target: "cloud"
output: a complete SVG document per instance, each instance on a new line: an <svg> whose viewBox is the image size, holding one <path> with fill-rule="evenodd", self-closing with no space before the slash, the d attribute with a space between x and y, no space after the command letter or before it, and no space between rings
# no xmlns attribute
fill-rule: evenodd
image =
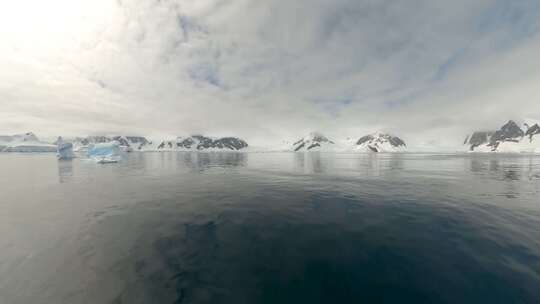
<svg viewBox="0 0 540 304"><path fill-rule="evenodd" d="M540 117L537 88L540 70L535 58L539 52L540 8L538 1L511 1L481 0L477 1L311 0L290 1L270 0L253 1L237 0L174 1L170 0L95 0L102 13L85 16L85 28L52 39L60 44L48 45L45 38L37 49L15 34L0 42L0 105L0 130L7 132L33 131L50 134L75 134L125 132L152 135L181 135L193 133L242 136L254 143L290 140L316 129L338 138L357 137L379 129L393 131L418 147L429 142L444 145L459 145L467 133L478 128L494 128L511 118Z"/></svg>

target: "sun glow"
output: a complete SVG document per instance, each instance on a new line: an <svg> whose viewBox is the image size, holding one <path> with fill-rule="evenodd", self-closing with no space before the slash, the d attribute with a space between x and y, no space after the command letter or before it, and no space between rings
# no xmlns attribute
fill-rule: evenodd
<svg viewBox="0 0 540 304"><path fill-rule="evenodd" d="M11 1L6 0L0 0L0 49L5 48L20 54L41 56L56 55L60 52L79 48L84 43L93 39L108 26L114 17L116 6L115 1L109 0L18 0Z"/></svg>

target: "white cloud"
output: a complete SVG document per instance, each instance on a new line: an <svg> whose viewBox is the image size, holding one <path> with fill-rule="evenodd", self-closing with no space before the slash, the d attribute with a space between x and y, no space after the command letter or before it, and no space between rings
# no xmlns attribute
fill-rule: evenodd
<svg viewBox="0 0 540 304"><path fill-rule="evenodd" d="M0 43L0 130L6 133L30 130L47 134L75 134L125 132L153 135L180 135L198 132L213 135L239 135L253 142L290 140L316 128L335 137L357 137L377 129L391 130L417 146L430 141L442 145L460 144L467 132L477 128L496 127L509 118L540 117L537 83L540 77L540 66L535 59L539 53L540 5L535 1L413 1L335 0L287 1L209 0L203 1L99 0L91 2L70 0L67 12L84 17L84 23L57 11L64 6L41 7L56 18L46 30L33 30L38 24L15 24L23 29L5 27L2 31L10 33ZM18 6L17 14L28 14L32 9ZM39 45L30 43L37 36Z"/></svg>

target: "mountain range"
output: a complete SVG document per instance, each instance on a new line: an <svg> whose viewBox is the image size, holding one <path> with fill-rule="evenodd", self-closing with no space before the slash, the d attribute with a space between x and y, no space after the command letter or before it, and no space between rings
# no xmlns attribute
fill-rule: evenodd
<svg viewBox="0 0 540 304"><path fill-rule="evenodd" d="M357 139L337 140L330 138L319 132L312 132L307 135L283 147L272 147L256 148L251 146L243 139L236 137L210 137L202 135L196 135L166 139L150 140L142 136L125 136L121 135L109 136L97 136L77 137L64 140L73 143L74 151L85 151L94 144L116 141L125 152L139 151L276 151L292 151L296 152L309 151L352 152L366 152L370 153L385 152L403 152L408 150L405 141L399 137L388 133L378 132L361 136ZM466 137L462 151L474 152L529 153L540 153L540 127L538 123L529 122L520 126L514 121L510 120L497 130L482 130L474 132ZM56 152L56 142L51 143L40 140L33 132L7 136L0 136L0 152ZM455 152L460 152L457 148Z"/></svg>
<svg viewBox="0 0 540 304"><path fill-rule="evenodd" d="M540 153L540 126L536 123L525 123L522 128L515 122L510 120L499 129L494 131L477 131L466 137L464 144L470 152L495 152L518 153Z"/></svg>
<svg viewBox="0 0 540 304"><path fill-rule="evenodd" d="M313 132L296 141L292 146L291 151L319 151L352 152L371 152L375 153L380 152L400 152L405 151L406 145L404 141L398 137L385 133L377 132L360 137L358 140L354 141L350 139L343 141L337 141L329 138L319 132Z"/></svg>
<svg viewBox="0 0 540 304"><path fill-rule="evenodd" d="M244 149L248 147L247 142L239 138L235 137L212 138L201 135L194 135L187 137L179 137L174 140L167 140L163 141L157 146L156 150L168 151L183 151L224 150L236 151Z"/></svg>

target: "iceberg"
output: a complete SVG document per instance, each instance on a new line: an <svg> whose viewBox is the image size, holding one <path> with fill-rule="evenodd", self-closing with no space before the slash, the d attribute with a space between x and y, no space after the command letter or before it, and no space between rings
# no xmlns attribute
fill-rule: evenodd
<svg viewBox="0 0 540 304"><path fill-rule="evenodd" d="M71 143L67 143L63 141L62 137L59 137L57 141L57 158L60 160L65 160L74 158L73 149L73 144Z"/></svg>
<svg viewBox="0 0 540 304"><path fill-rule="evenodd" d="M0 152L22 152L26 153L39 152L55 152L58 148L54 145L40 141L32 132L28 132L28 133L9 136L0 136Z"/></svg>
<svg viewBox="0 0 540 304"><path fill-rule="evenodd" d="M122 151L118 142L114 141L114 142L95 144L89 147L87 154L88 157L98 163L115 163L121 160L122 156Z"/></svg>

